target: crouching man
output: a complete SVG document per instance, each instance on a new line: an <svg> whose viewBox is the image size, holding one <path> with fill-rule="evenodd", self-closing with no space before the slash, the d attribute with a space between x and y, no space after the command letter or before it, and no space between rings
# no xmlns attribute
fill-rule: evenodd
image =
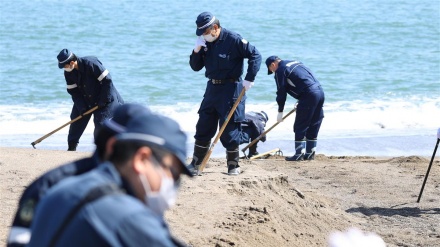
<svg viewBox="0 0 440 247"><path fill-rule="evenodd" d="M268 120L268 116L264 111L258 112L252 112L252 111L245 114L245 119L241 125L243 133L242 137L243 137L241 144L246 143L250 143L256 139L265 131L265 127ZM247 156L249 158L258 155L257 146L259 141L266 142L266 136L262 136L256 143L249 147L249 152Z"/></svg>

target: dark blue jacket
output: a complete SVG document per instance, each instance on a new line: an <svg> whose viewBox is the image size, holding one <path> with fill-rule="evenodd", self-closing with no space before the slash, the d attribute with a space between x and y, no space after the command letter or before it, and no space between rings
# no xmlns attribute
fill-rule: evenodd
<svg viewBox="0 0 440 247"><path fill-rule="evenodd" d="M303 93L308 92L308 89L313 86L320 86L319 82L312 73L302 62L290 60L281 60L279 64L274 76L277 86L277 95L276 100L278 104L278 112L283 112L287 94L288 94L295 98L295 99L299 99Z"/></svg>
<svg viewBox="0 0 440 247"><path fill-rule="evenodd" d="M86 57L81 57L77 59L78 70L74 69L72 72L64 72L67 85L67 91L72 97L74 105L78 112L83 113L87 110L97 105L103 107L114 101L122 103L124 102L114 86L109 72L96 57L90 56Z"/></svg>
<svg viewBox="0 0 440 247"><path fill-rule="evenodd" d="M206 42L206 49L204 46L197 54L193 51L190 57L190 66L195 71L200 71L204 66L206 69L205 76L210 79L233 79L240 80L243 73L244 61L246 57L248 60L248 69L244 79L250 81L254 81L261 64L261 55L256 48L238 34L229 30L222 28L218 39L214 42Z"/></svg>
<svg viewBox="0 0 440 247"><path fill-rule="evenodd" d="M162 216L157 215L138 199L132 196L131 189L120 176L113 164L107 162L102 164L97 168L85 174L65 179L52 188L39 204L31 227L32 235L29 246L47 246L62 223L75 206L93 189L103 185L114 185L121 189L120 193L106 195L86 204L73 216L71 221L60 235L56 245L65 247L76 246L175 246L167 225Z"/></svg>
<svg viewBox="0 0 440 247"><path fill-rule="evenodd" d="M62 180L69 177L79 175L87 172L97 167L99 160L97 153L95 152L93 156L60 166L47 172L32 182L25 190L20 198L17 211L12 224L8 240L7 246L23 246L27 243L20 241L17 234L20 233L30 232L30 226L32 222L36 206L46 194L48 190Z"/></svg>

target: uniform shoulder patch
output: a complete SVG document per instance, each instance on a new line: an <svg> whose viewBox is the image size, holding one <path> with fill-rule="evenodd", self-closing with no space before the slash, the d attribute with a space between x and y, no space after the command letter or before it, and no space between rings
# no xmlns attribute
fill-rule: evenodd
<svg viewBox="0 0 440 247"><path fill-rule="evenodd" d="M247 40L243 38L241 41L245 44L249 43L248 42Z"/></svg>
<svg viewBox="0 0 440 247"><path fill-rule="evenodd" d="M29 225L32 221L36 204L34 200L30 199L27 199L23 204L23 205L19 211L19 217L22 223L22 224Z"/></svg>

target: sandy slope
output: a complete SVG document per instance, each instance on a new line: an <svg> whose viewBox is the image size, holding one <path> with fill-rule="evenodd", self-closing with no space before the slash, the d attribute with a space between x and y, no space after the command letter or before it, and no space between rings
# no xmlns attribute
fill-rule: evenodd
<svg viewBox="0 0 440 247"><path fill-rule="evenodd" d="M315 161L297 163L287 162L280 157L273 156L263 160L241 161L243 172L240 176L225 176L226 168L224 159L211 159L203 175L192 179L183 179L177 205L165 215L174 234L194 246L326 246L328 237L331 232L348 228L354 226L368 232L374 232L381 236L389 246L440 246L440 162L437 154L420 204L416 202L431 157L329 157L319 154ZM0 148L1 212L0 244L4 245L20 193L28 183L41 173L62 163L89 155L89 153L23 149Z"/></svg>

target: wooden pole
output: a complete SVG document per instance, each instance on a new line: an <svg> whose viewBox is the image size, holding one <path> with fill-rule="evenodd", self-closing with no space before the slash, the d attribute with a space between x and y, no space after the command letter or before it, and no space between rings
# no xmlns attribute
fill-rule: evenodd
<svg viewBox="0 0 440 247"><path fill-rule="evenodd" d="M265 131L258 137L255 139L250 143L242 149L243 154L249 147L253 145L257 142L270 131L280 123L281 122L276 122L275 124ZM296 111L296 107L293 109L287 114L283 117L283 121L290 115ZM246 154L245 155L246 157Z"/></svg>
<svg viewBox="0 0 440 247"><path fill-rule="evenodd" d="M79 120L80 119L85 115L91 114L93 112L98 109L98 106L95 106L86 112L82 115L81 115L74 119L64 124L58 128L40 138L30 144L34 147L35 150L35 145L39 143L43 140L45 139L56 132L68 125Z"/></svg>
<svg viewBox="0 0 440 247"><path fill-rule="evenodd" d="M271 150L261 154L256 155L251 157L250 160L252 160L266 155L276 152L280 151L280 149L278 148Z"/></svg>

